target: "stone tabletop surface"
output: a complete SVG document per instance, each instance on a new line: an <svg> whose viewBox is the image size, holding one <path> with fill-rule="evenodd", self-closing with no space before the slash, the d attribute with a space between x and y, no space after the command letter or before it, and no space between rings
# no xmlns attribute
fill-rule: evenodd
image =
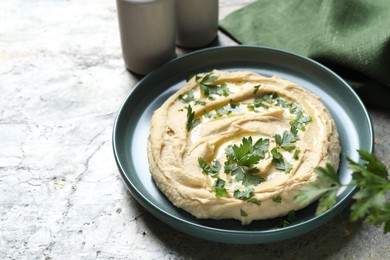
<svg viewBox="0 0 390 260"><path fill-rule="evenodd" d="M239 245L211 242L184 234L159 221L142 207L130 194L122 181L113 156L112 141L113 124L119 107L140 78L125 70L122 56L118 28L115 0L1 0L0 5L0 217L0 259L311 259L315 256L332 259L390 259L390 235L383 235L381 228L348 220L349 213L348 209L318 229L296 238L270 244L252 245ZM377 157L390 167L390 110L368 107L374 128ZM253 1L247 0L220 0L220 18ZM215 45L235 45L237 44L219 31ZM177 49L178 57L188 50Z"/></svg>

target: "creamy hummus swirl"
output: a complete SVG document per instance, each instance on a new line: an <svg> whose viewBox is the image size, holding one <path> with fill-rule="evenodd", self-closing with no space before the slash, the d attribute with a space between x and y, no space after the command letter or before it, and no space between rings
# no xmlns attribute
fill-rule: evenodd
<svg viewBox="0 0 390 260"><path fill-rule="evenodd" d="M199 74L193 77L179 90L168 99L153 115L148 143L148 156L151 174L157 186L174 205L187 211L198 218L225 219L236 219L247 225L254 220L268 219L286 215L291 211L307 206L294 203L294 196L303 185L312 182L318 182L314 169L319 166L324 166L328 163L338 168L340 151L339 136L333 119L319 97L292 82L276 77L265 77L252 72L240 71L232 72L215 70L208 73ZM238 159L246 149L249 161L244 158Z"/></svg>

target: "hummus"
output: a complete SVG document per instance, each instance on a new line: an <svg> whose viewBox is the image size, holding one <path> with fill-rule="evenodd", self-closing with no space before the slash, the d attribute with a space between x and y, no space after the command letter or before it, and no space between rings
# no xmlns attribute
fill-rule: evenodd
<svg viewBox="0 0 390 260"><path fill-rule="evenodd" d="M292 82L282 79L278 76L266 77L252 72L240 71L232 72L215 70L193 76L186 84L169 98L152 116L148 145L148 157L152 176L157 186L174 205L185 210L200 219L238 219L244 225L256 220L275 218L306 206L294 203L294 197L302 186L311 182L318 182L314 169L329 163L337 170L339 163L340 149L338 133L333 119L319 97Z"/></svg>

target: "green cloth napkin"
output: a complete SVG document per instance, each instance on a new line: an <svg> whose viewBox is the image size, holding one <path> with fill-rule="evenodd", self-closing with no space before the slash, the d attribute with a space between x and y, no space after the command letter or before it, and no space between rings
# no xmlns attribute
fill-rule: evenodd
<svg viewBox="0 0 390 260"><path fill-rule="evenodd" d="M237 41L243 44L267 46L287 50L313 59L325 65L342 77L353 87L366 105L390 107L390 0L384 0L259 0L232 13L220 21L220 27Z"/></svg>

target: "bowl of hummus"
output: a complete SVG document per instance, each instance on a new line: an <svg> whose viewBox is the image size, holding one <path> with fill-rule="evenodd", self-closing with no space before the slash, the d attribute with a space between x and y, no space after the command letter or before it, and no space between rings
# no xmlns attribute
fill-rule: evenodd
<svg viewBox="0 0 390 260"><path fill-rule="evenodd" d="M171 62L142 79L129 95L119 110L114 126L113 139L114 155L124 182L136 200L161 221L185 233L213 241L232 243L265 243L291 238L308 232L332 219L346 206L355 190L353 185L339 191L336 206L319 216L315 215L316 200L306 205L297 204L293 198L306 183L327 184L319 182L313 169L330 164L337 170L341 183L351 183L351 173L347 165L346 156L358 160L357 149L373 150L373 133L371 123L363 104L353 90L339 77L329 69L314 61L286 51L252 46L211 48L186 55Z"/></svg>
<svg viewBox="0 0 390 260"><path fill-rule="evenodd" d="M224 71L215 70L195 75L156 110L151 120L150 133L148 141L148 155L151 174L156 184L174 205L185 210L200 219L237 219L245 226L253 221L286 216L289 212L298 210L307 205L300 205L294 202L294 198L302 186L308 183L318 182L314 168L330 164L337 170L339 164L340 150L339 137L334 120L319 98L299 85L276 76L266 77L250 71Z"/></svg>

